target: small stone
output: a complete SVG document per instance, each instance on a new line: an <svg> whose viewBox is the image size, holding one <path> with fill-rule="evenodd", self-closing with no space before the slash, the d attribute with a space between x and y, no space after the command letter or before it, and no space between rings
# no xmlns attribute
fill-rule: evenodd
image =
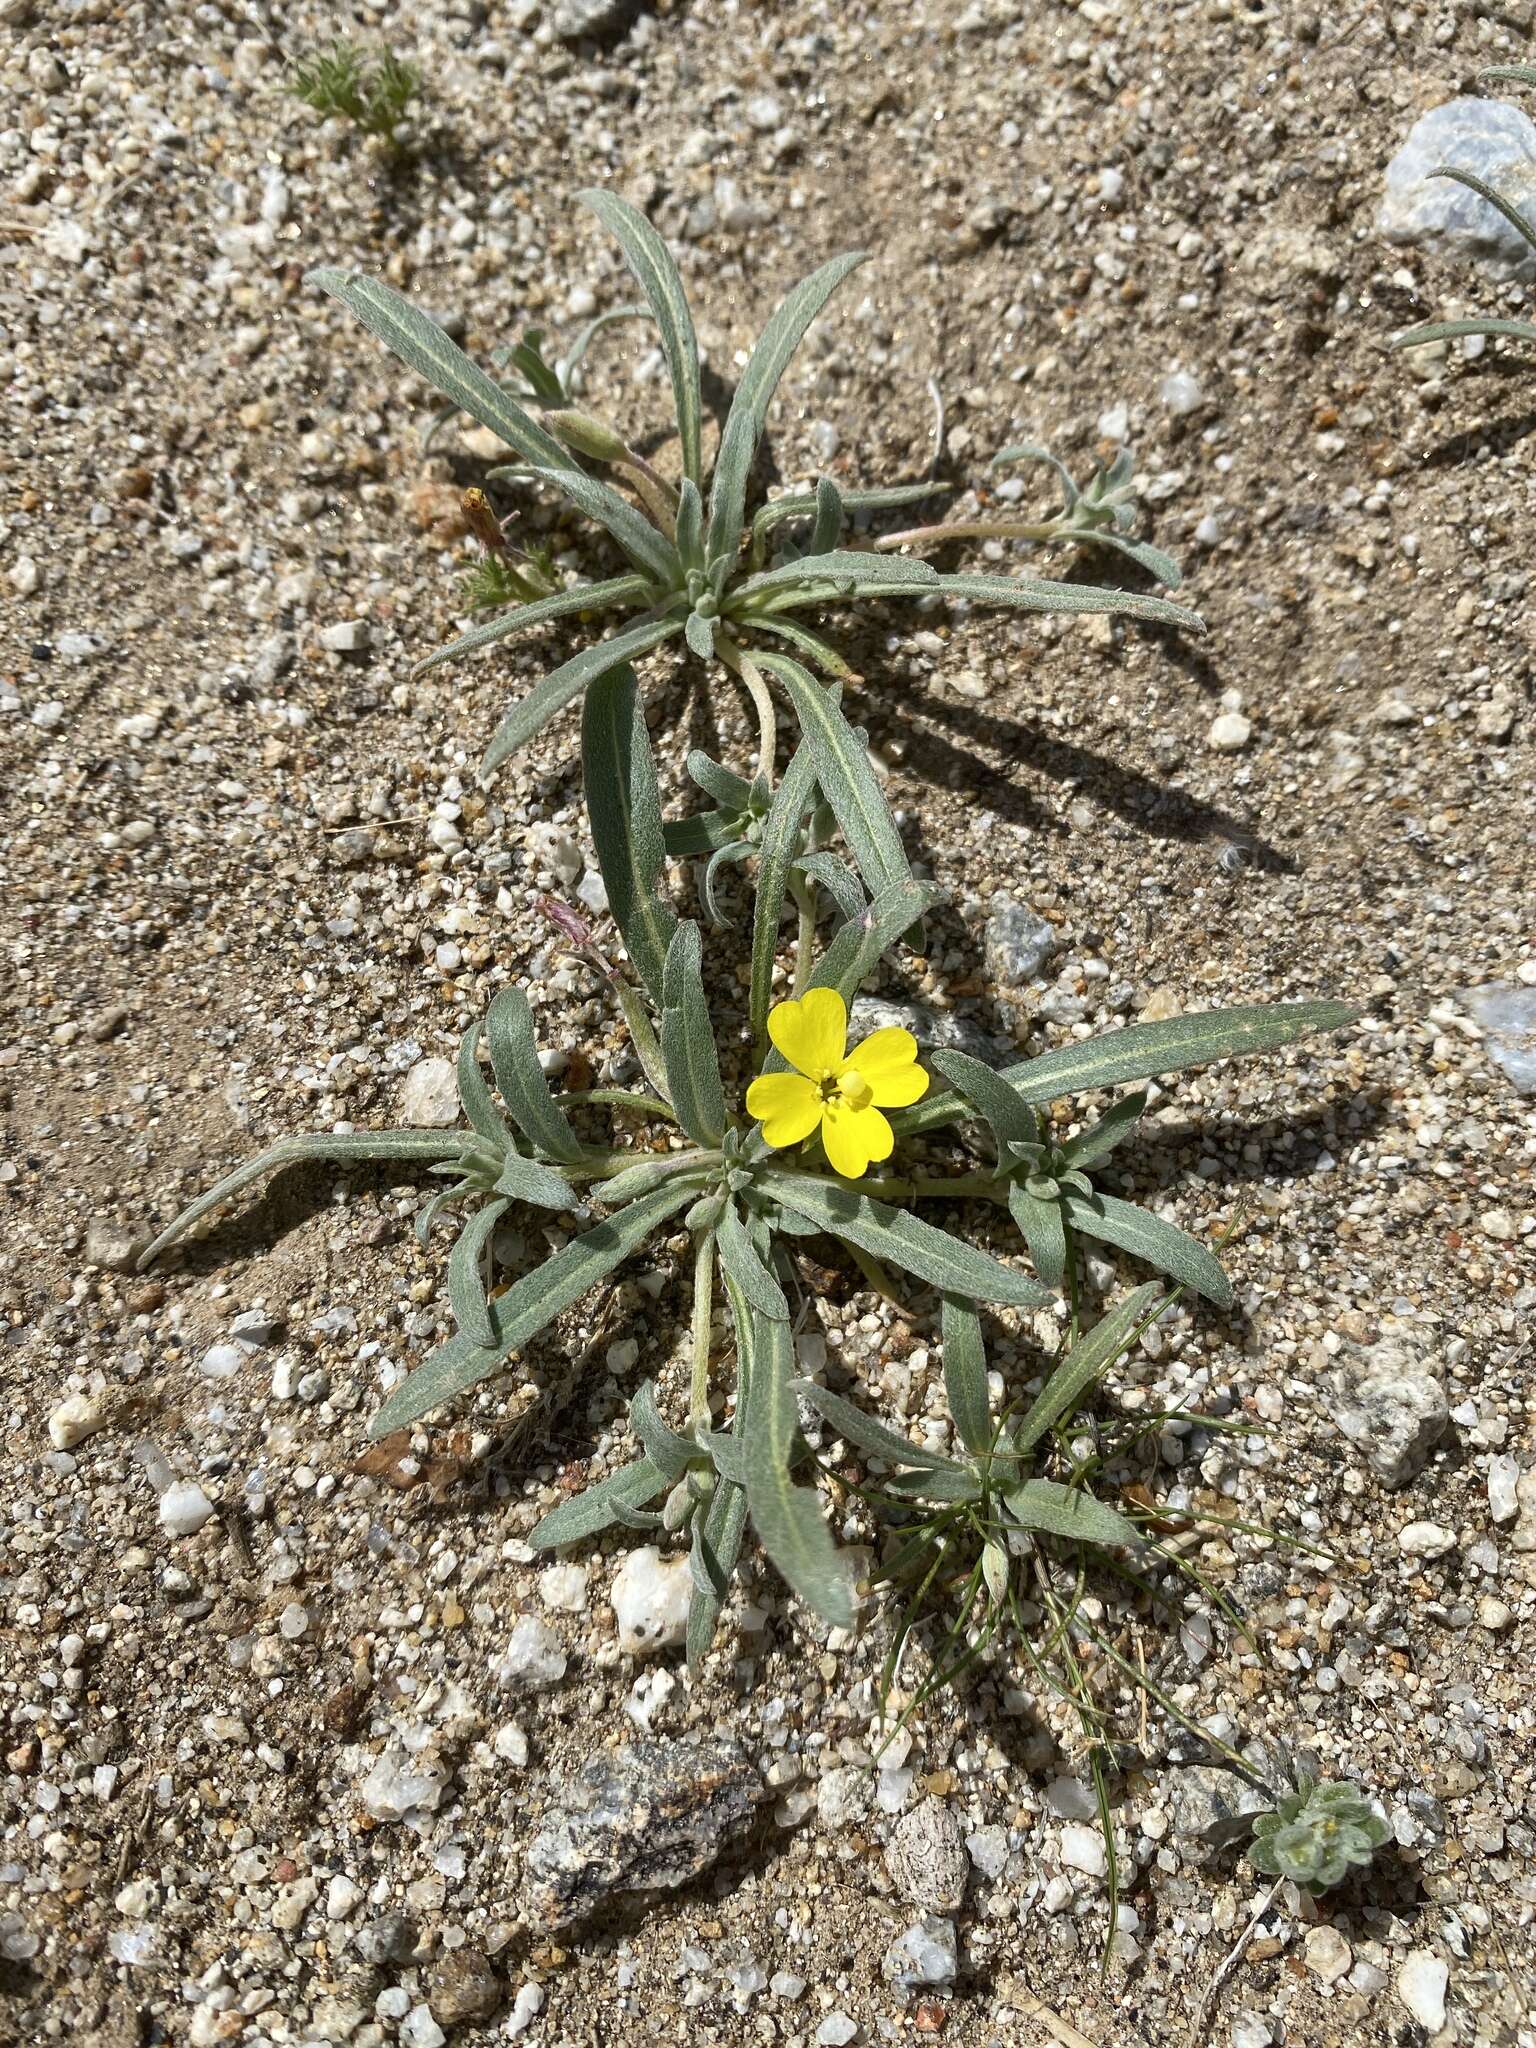
<svg viewBox="0 0 1536 2048"><path fill-rule="evenodd" d="M538 1582L539 1596L545 1607L553 1611L583 1612L588 1604L588 1573L584 1567L571 1563L557 1563L541 1572Z"/></svg>
<svg viewBox="0 0 1536 2048"><path fill-rule="evenodd" d="M1517 1236L1517 1226L1515 1220L1508 1210L1494 1209L1484 1213L1480 1221L1480 1227L1484 1235L1498 1242L1510 1242Z"/></svg>
<svg viewBox="0 0 1536 2048"><path fill-rule="evenodd" d="M464 1946L449 1951L433 1964L426 1976L426 1997L434 2017L446 2027L491 2017L502 2001L502 1984L484 1953L476 1948Z"/></svg>
<svg viewBox="0 0 1536 2048"><path fill-rule="evenodd" d="M819 2048L846 2048L857 2039L860 2030L858 2024L843 2012L833 2012L823 2019L816 2031L815 2040Z"/></svg>
<svg viewBox="0 0 1536 2048"><path fill-rule="evenodd" d="M1241 712L1229 711L1221 714L1213 721L1208 734L1208 744L1214 751L1229 752L1241 751L1247 744L1252 734L1251 721Z"/></svg>
<svg viewBox="0 0 1536 2048"><path fill-rule="evenodd" d="M1507 1604L1493 1596L1485 1594L1479 1598L1476 1608L1476 1617L1480 1625L1491 1633L1502 1634L1512 1626L1515 1618L1513 1611Z"/></svg>
<svg viewBox="0 0 1536 2048"><path fill-rule="evenodd" d="M1456 1540L1454 1532L1431 1521L1421 1520L1406 1525L1398 1534L1398 1546L1405 1555L1433 1559L1444 1555L1455 1548Z"/></svg>
<svg viewBox="0 0 1536 2048"><path fill-rule="evenodd" d="M920 1051L959 1050L996 1067L1013 1056L1010 1045L1001 1044L969 1018L952 1011L934 1009L922 1003L896 1000L888 997L862 994L854 996L849 1011L849 1043L854 1043L878 1029L897 1028L908 1030L916 1040Z"/></svg>
<svg viewBox="0 0 1536 2048"><path fill-rule="evenodd" d="M1533 264L1529 245L1492 205L1456 181L1431 175L1442 165L1470 172L1497 189L1510 206L1527 213L1536 195L1536 127L1521 109L1503 100L1459 96L1432 109L1417 120L1387 167L1385 197L1377 219L1378 230L1391 241L1414 244L1453 257L1478 260L1498 276L1529 275Z"/></svg>
<svg viewBox="0 0 1536 2048"><path fill-rule="evenodd" d="M952 1986L959 1970L955 1924L950 1918L929 1915L906 1930L885 1952L881 1974L901 1991Z"/></svg>
<svg viewBox="0 0 1536 2048"><path fill-rule="evenodd" d="M1397 1973L1396 1990L1399 2000L1418 2024L1432 2037L1446 2024L1446 1995L1449 1973L1447 1964L1427 1949L1412 1950Z"/></svg>
<svg viewBox="0 0 1536 2048"><path fill-rule="evenodd" d="M21 555L8 571L8 581L19 596L25 598L35 594L41 581L41 574L37 561L31 556Z"/></svg>
<svg viewBox="0 0 1536 2048"><path fill-rule="evenodd" d="M1304 1949L1306 1965L1323 1983L1331 1985L1347 1974L1353 1963L1353 1952L1348 1942L1334 1926L1324 1924L1310 1928L1305 1938Z"/></svg>
<svg viewBox="0 0 1536 2048"><path fill-rule="evenodd" d="M449 1128L460 1120L460 1105L455 1064L446 1059L435 1057L419 1061L407 1073L401 1089L400 1104L402 1120L409 1125L436 1128Z"/></svg>
<svg viewBox="0 0 1536 2048"><path fill-rule="evenodd" d="M748 124L758 133L771 134L782 124L782 109L779 101L771 95L761 94L748 99L744 109Z"/></svg>
<svg viewBox="0 0 1536 2048"><path fill-rule="evenodd" d="M868 1814L872 1799L872 1789L868 1771L859 1766L839 1766L823 1773L817 1784L815 1805L821 1826L831 1829L846 1826Z"/></svg>
<svg viewBox="0 0 1536 2048"><path fill-rule="evenodd" d="M1203 392L1194 374L1178 368L1162 378L1158 386L1159 397L1166 410L1175 417L1186 417L1198 410L1203 402Z"/></svg>
<svg viewBox="0 0 1536 2048"><path fill-rule="evenodd" d="M366 651L370 643L370 628L367 620L354 620L333 623L321 629L318 637L321 646L328 651L345 653Z"/></svg>
<svg viewBox="0 0 1536 2048"><path fill-rule="evenodd" d="M327 1919L333 1921L345 1921L361 1902L364 1895L360 1886L343 1872L332 1877L327 1888L325 1910Z"/></svg>
<svg viewBox="0 0 1536 2048"><path fill-rule="evenodd" d="M1102 1835L1097 1828L1081 1824L1067 1824L1061 1831L1061 1859L1065 1866L1091 1876L1100 1877L1106 1874L1108 1867L1106 1846Z"/></svg>
<svg viewBox="0 0 1536 2048"><path fill-rule="evenodd" d="M1512 1456L1501 1454L1490 1458L1486 1482L1490 1516L1494 1523L1501 1526L1514 1521L1519 1511L1518 1485L1520 1473L1519 1461Z"/></svg>
<svg viewBox="0 0 1536 2048"><path fill-rule="evenodd" d="M1347 1360L1331 1381L1324 1400L1330 1417L1345 1437L1362 1448L1368 1463L1385 1486L1398 1489L1416 1477L1449 1426L1449 1408L1438 1370L1419 1350L1388 1339Z"/></svg>
<svg viewBox="0 0 1536 2048"><path fill-rule="evenodd" d="M770 1979L768 1988L773 1996L783 2001L793 2003L803 1995L807 1987L807 1978L794 1973L780 1971Z"/></svg>
<svg viewBox="0 0 1536 2048"><path fill-rule="evenodd" d="M630 1552L613 1583L611 1599L618 1625L620 1649L631 1655L646 1655L684 1642L692 1590L692 1572L687 1554L663 1560L655 1546L645 1545Z"/></svg>
<svg viewBox="0 0 1536 2048"><path fill-rule="evenodd" d="M1166 1803L1170 1811L1170 1834L1185 1862L1199 1865L1241 1836L1246 1818L1269 1810L1272 1803L1264 1792L1234 1771L1211 1765L1176 1768L1168 1773Z"/></svg>
<svg viewBox="0 0 1536 2048"><path fill-rule="evenodd" d="M503 1654L491 1667L493 1677L503 1686L530 1691L545 1689L559 1683L566 1671L568 1660L561 1638L546 1623L534 1616L523 1616L514 1626Z"/></svg>
<svg viewBox="0 0 1536 2048"><path fill-rule="evenodd" d="M1470 993L1466 1006L1485 1035L1484 1048L1490 1058L1502 1069L1520 1095L1536 1095L1536 989L1490 983Z"/></svg>
<svg viewBox="0 0 1536 2048"><path fill-rule="evenodd" d="M527 1852L527 1908L534 1922L552 1932L574 1924L620 1893L677 1889L707 1871L730 1842L746 1832L766 1788L738 1745L720 1736L668 1740L646 1739L591 1757L579 1772L558 1782L550 1818Z"/></svg>
<svg viewBox="0 0 1536 2048"><path fill-rule="evenodd" d="M51 1413L48 1420L48 1433L51 1444L57 1451L68 1451L103 1428L108 1418L107 1405L101 1397L83 1394L67 1396Z"/></svg>
<svg viewBox="0 0 1536 2048"><path fill-rule="evenodd" d="M429 2007L425 2003L412 2007L400 2024L400 2038L407 2048L442 2048L447 2038L446 2033L434 2017Z"/></svg>
<svg viewBox="0 0 1536 2048"><path fill-rule="evenodd" d="M1001 892L993 896L984 938L986 971L1002 988L1015 988L1038 979L1061 942L1056 929L1019 900Z"/></svg>
<svg viewBox="0 0 1536 2048"><path fill-rule="evenodd" d="M625 26L630 14L631 0L557 0L549 17L551 28L555 36L564 41L572 41L591 36L600 36Z"/></svg>
<svg viewBox="0 0 1536 2048"><path fill-rule="evenodd" d="M159 1505L159 1520L169 1536L176 1537L194 1534L206 1524L215 1512L213 1504L200 1486L193 1481L174 1481L161 1495Z"/></svg>
<svg viewBox="0 0 1536 2048"><path fill-rule="evenodd" d="M200 1360L200 1369L205 1377L217 1380L226 1380L234 1377L245 1367L246 1353L238 1343L223 1343L209 1347Z"/></svg>
<svg viewBox="0 0 1536 2048"><path fill-rule="evenodd" d="M359 1786L359 1796L367 1812L379 1821L403 1821L421 1813L434 1813L442 1802L450 1776L446 1765L432 1752L413 1754L399 1743L391 1743L378 1757Z"/></svg>
<svg viewBox="0 0 1536 2048"><path fill-rule="evenodd" d="M389 1964L402 1964L410 1960L418 1943L418 1932L415 1922L405 1914L391 1913L381 1916L360 1931L355 1944L360 1959L370 1967L381 1968Z"/></svg>
<svg viewBox="0 0 1536 2048"><path fill-rule="evenodd" d="M115 1220L97 1217L87 1224L85 1251L86 1262L105 1270L126 1273L132 1271L149 1240L142 1231L136 1231Z"/></svg>
<svg viewBox="0 0 1536 2048"><path fill-rule="evenodd" d="M886 1852L886 1866L902 1898L929 1913L954 1913L962 1903L969 1870L962 1827L958 1818L943 1801L929 1796L896 1822Z"/></svg>

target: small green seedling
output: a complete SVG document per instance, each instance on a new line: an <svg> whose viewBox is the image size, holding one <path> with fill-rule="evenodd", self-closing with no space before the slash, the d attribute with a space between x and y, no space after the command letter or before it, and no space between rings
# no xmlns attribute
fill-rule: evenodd
<svg viewBox="0 0 1536 2048"><path fill-rule="evenodd" d="M422 83L420 71L385 48L373 61L354 43L338 39L328 52L315 53L297 62L291 74L290 89L295 96L324 117L340 116L354 123L365 134L393 148L398 147L397 130Z"/></svg>
<svg viewBox="0 0 1536 2048"><path fill-rule="evenodd" d="M1390 1828L1355 1784L1341 1780L1318 1782L1301 1775L1294 1790L1280 1796L1275 1809L1254 1818L1252 1841L1247 1851L1248 1862L1265 1875L1287 1879L1315 1896L1340 1884L1353 1869L1368 1867L1374 1854L1390 1837Z"/></svg>

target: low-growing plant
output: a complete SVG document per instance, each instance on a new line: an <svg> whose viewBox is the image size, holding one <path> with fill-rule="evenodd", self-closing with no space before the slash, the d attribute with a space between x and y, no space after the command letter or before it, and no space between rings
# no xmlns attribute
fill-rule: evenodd
<svg viewBox="0 0 1536 2048"><path fill-rule="evenodd" d="M354 123L362 132L393 148L398 147L397 129L422 86L421 73L386 47L372 58L353 42L340 38L326 51L313 53L295 63L289 80L292 94L324 117L340 116Z"/></svg>
<svg viewBox="0 0 1536 2048"><path fill-rule="evenodd" d="M374 1437L410 1424L498 1373L564 1310L652 1240L682 1227L691 1242L690 1392L682 1426L666 1421L650 1381L630 1404L638 1456L546 1517L533 1537L541 1548L582 1540L615 1523L688 1532L694 1567L689 1654L701 1655L732 1577L747 1522L792 1589L829 1622L852 1622L852 1588L813 1487L796 1478L806 1459L797 1401L834 1398L798 1382L795 1363L796 1245L830 1237L878 1290L894 1293L891 1270L942 1298L951 1389L968 1463L902 1452L916 1474L889 1489L916 1502L933 1496L1008 1530L1111 1544L1126 1537L1126 1517L1033 1468L1037 1446L1126 1320L1145 1312L1145 1290L1077 1348L1022 1424L985 1419L977 1303L1043 1306L1067 1269L1075 1231L1107 1236L1225 1300L1225 1281L1207 1252L1167 1226L1137 1237L1116 1206L1110 1230L1084 1221L1095 1200L1038 1134L1037 1107L1062 1095L1290 1040L1349 1020L1338 1003L1264 1007L1127 1028L1000 1071L940 1055L956 1091L936 1097L908 1032L890 1027L847 1045L848 1004L882 957L934 904L936 891L913 878L865 750L817 685L806 700L807 734L760 817L748 1009L761 1064L740 1111L728 1100L697 923L679 918L663 888L666 841L637 681L624 666L594 680L583 707L583 766L593 842L628 968L612 965L568 912L559 922L614 987L648 1089L605 1088L557 1098L542 1075L527 997L503 989L485 1019L495 1092L480 1066L478 1025L460 1043L457 1077L468 1129L334 1133L285 1141L216 1184L152 1242L146 1264L215 1205L272 1168L297 1159L392 1159L424 1165L448 1182L422 1213L422 1235L449 1203L469 1208L448 1262L448 1298L458 1331L391 1391L371 1424ZM1063 1208L1061 1265L1051 1286L912 1212L918 1201L982 1196ZM590 1203L605 1213L504 1291L488 1287L493 1234L511 1204L570 1214ZM997 1136L996 1170L884 1172L899 1143L976 1117L979 1106ZM819 838L831 815L854 861L828 895L835 928L818 953ZM773 1004L781 915L795 877L802 886L799 957L791 997ZM597 1107L643 1120L642 1142L591 1142L572 1119ZM718 1279L733 1329L734 1378L719 1385L713 1311ZM1074 1159L1094 1164L1129 1122L1112 1110ZM710 771L725 808L750 803Z"/></svg>
<svg viewBox="0 0 1536 2048"><path fill-rule="evenodd" d="M1466 337L1508 338L1529 342L1536 341L1536 324L1523 320L1486 316L1424 323L1395 336L1390 346L1401 348ZM1479 176L1455 166L1440 165L1427 175L1459 182L1495 208L1532 251L1536 253L1536 228L1519 209ZM1506 81L1536 86L1536 66L1512 65L1483 68L1478 74L1480 81Z"/></svg>
<svg viewBox="0 0 1536 2048"><path fill-rule="evenodd" d="M609 190L579 195L616 238L655 321L670 377L681 472L676 481L663 475L608 422L535 391L534 408L478 368L434 322L381 280L331 266L317 267L309 278L344 304L401 360L513 450L520 462L491 476L531 477L553 487L607 532L629 564L624 574L554 594L483 623L418 664L417 674L519 632L579 613L638 613L636 620L564 661L508 712L486 750L482 772L493 771L598 678L670 641L682 640L701 661L723 665L751 695L759 726L758 772L771 777L775 756L774 687L788 691L797 717L804 713L782 653L771 655L764 643L785 645L835 679L849 674L841 655L801 616L865 598L947 598L1037 612L1113 612L1185 626L1199 626L1193 614L1156 597L1022 576L940 573L920 560L842 545L850 518L920 500L933 492L929 483L846 491L824 476L813 492L785 495L748 512L753 467L772 399L793 352L839 285L865 257L855 252L834 257L793 288L768 321L735 391L710 475L705 475L700 353L681 278L662 238L642 214ZM631 495L583 468L583 459L609 471ZM1096 536L1119 531L1117 509Z"/></svg>
<svg viewBox="0 0 1536 2048"><path fill-rule="evenodd" d="M1354 1870L1368 1867L1375 1852L1389 1840L1391 1829L1358 1786L1343 1780L1318 1782L1302 1774L1293 1789L1279 1795L1273 1810L1255 1815L1247 1859L1257 1870L1271 1877L1285 1878L1315 1896L1338 1885Z"/></svg>
<svg viewBox="0 0 1536 2048"><path fill-rule="evenodd" d="M483 550L481 558L462 580L463 598L467 611L486 610L531 602L551 595L563 586L552 553L547 547L536 545L518 554L508 542L501 524L483 491L472 489L464 493L462 504L465 520Z"/></svg>

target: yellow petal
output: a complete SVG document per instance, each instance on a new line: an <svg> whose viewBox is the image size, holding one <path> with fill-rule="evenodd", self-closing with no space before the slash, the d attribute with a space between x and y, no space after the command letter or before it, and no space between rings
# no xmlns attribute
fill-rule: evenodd
<svg viewBox="0 0 1536 2048"><path fill-rule="evenodd" d="M746 1098L748 1114L762 1121L764 1139L771 1147L780 1148L794 1144L810 1136L821 1120L822 1104L816 1084L798 1074L777 1073L757 1077L749 1086Z"/></svg>
<svg viewBox="0 0 1536 2048"><path fill-rule="evenodd" d="M910 1032L899 1026L876 1030L851 1050L847 1060L871 1085L873 1103L880 1107L905 1107L917 1101L927 1092L928 1076L917 1064L917 1042Z"/></svg>
<svg viewBox="0 0 1536 2048"><path fill-rule="evenodd" d="M894 1143L892 1128L884 1116L875 1108L851 1109L836 1097L825 1104L822 1123L822 1141L833 1170L844 1178L859 1179L872 1161L883 1161L891 1155Z"/></svg>
<svg viewBox="0 0 1536 2048"><path fill-rule="evenodd" d="M802 999L783 1002L772 1009L768 1021L769 1036L777 1050L800 1072L817 1081L834 1073L843 1062L847 1023L847 1010L841 995L830 989L812 989Z"/></svg>

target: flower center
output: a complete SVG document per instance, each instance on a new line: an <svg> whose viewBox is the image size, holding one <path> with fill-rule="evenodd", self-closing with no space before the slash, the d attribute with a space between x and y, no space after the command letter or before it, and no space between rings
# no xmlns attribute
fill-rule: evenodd
<svg viewBox="0 0 1536 2048"><path fill-rule="evenodd" d="M848 1066L837 1075L829 1093L840 1095L850 1109L861 1110L870 1106L873 1092L871 1084L858 1069Z"/></svg>

